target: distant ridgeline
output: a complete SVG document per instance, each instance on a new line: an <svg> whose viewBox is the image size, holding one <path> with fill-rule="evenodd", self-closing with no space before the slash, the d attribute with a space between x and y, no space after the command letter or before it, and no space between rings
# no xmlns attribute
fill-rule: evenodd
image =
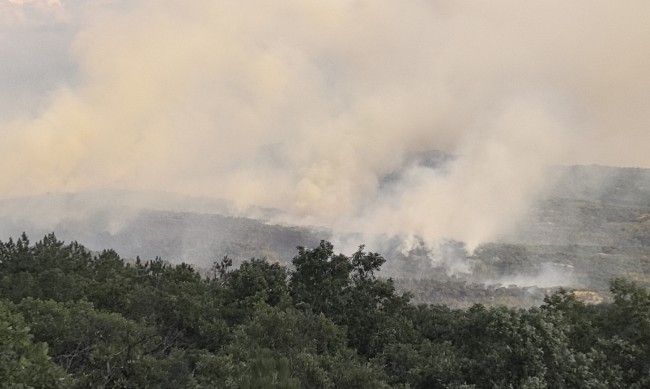
<svg viewBox="0 0 650 389"><path fill-rule="evenodd" d="M62 239L77 240L93 250L111 247L125 257L161 257L174 263L191 262L200 267L209 267L214 259L228 254L238 263L244 259L265 257L271 261L285 260L292 257L297 245L314 245L328 236L325 231L298 227L269 224L263 218L272 216L274 210L253 209L250 213L263 219L237 217L225 202L164 193L109 191L71 194L49 194L35 197L0 200L0 236L3 240L26 231L33 236L42 236L54 231Z"/></svg>
<svg viewBox="0 0 650 389"><path fill-rule="evenodd" d="M514 233L506 238L508 243L516 244L525 249L530 260L537 263L552 263L563 266L574 275L575 282L572 286L599 289L605 288L613 277L623 276L646 285L650 285L650 169L616 168L596 166L557 167L554 172L556 184L531 212L530 216L522 221Z"/></svg>
<svg viewBox="0 0 650 389"><path fill-rule="evenodd" d="M125 262L112 249L93 254L77 243L65 244L51 234L33 245L26 236L0 243L0 387L48 388L392 388L647 388L650 383L650 291L620 278L611 283L612 301L596 305L583 304L573 292L560 290L546 297L540 307L528 309L475 305L465 310L452 310L444 306L412 305L408 294L397 293L393 281L376 277L385 260L381 255L360 250L349 256L335 253L333 246L324 240L312 248L299 248L290 268L254 258L233 269L230 258L215 262L204 277L187 264L172 265L161 260Z"/></svg>
<svg viewBox="0 0 650 389"><path fill-rule="evenodd" d="M400 236L375 239L383 244L371 249L380 251L388 258L381 275L394 278L400 290L411 290L417 302L438 303L464 308L476 302L528 307L541 303L545 293L560 286L583 289L603 298L612 278L621 276L643 285L650 285L650 170L593 166L553 167L550 181L555 183L511 234L497 241L484 244L469 254L462 242L441 242L438 247L422 246L405 253ZM247 259L260 258L289 265L298 245L315 246L322 239L333 240L333 233L325 228L278 225L267 222L281 211L261 208L250 209L248 218L238 217L227 202L156 192L99 191L74 194L49 194L35 197L0 200L0 240L27 231L30 236L43 236L53 231L64 240L78 240L94 251L110 247L124 257L134 259L138 256L149 258L160 257L173 263L187 262L207 270L215 259L228 255L236 265ZM428 151L407 157L402 167L382 178L380 182L381 190L389 191L398 185L406 169L413 167L438 170L443 175L455 158L440 151ZM348 241L358 241L353 235Z"/></svg>

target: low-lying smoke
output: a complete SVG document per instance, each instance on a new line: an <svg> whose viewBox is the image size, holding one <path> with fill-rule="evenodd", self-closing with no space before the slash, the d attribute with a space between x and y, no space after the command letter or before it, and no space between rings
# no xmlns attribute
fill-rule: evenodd
<svg viewBox="0 0 650 389"><path fill-rule="evenodd" d="M466 241L470 249L507 231L546 185L545 166L564 163L596 163L650 167L650 109L650 46L649 1L578 1L394 1L189 1L11 1L0 4L0 21L3 31L0 47L3 59L21 51L21 62L52 63L52 67L20 67L20 63L0 62L0 73L13 74L13 79L1 78L0 102L15 109L1 110L0 197L11 197L58 191L65 192L112 189L159 190L227 199L243 211L253 205L281 209L287 222L326 226L342 232L415 236L432 243L442 238ZM443 170L408 162L414 155L437 149L455 156ZM58 37L56 56L50 58L34 40L46 30ZM397 174L400 178L387 189L382 179ZM20 108L12 101L21 92ZM32 84L35 75L44 81Z"/></svg>

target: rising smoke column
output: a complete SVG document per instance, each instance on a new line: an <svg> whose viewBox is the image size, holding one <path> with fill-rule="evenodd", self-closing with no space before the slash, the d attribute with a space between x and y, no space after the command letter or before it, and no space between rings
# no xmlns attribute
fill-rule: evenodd
<svg viewBox="0 0 650 389"><path fill-rule="evenodd" d="M329 226L338 230L422 236L431 242L441 238L463 240L474 246L507 230L545 186L544 168L550 164L581 162L650 166L647 154L649 114L650 68L648 13L650 6L646 1L521 2L506 0L488 3L423 1L280 1L269 3L250 1L94 1L10 1L0 5L0 20L7 33L0 49L10 54L20 50L7 42L31 42L27 52L35 62L49 61L29 37L48 28L63 37L58 44L65 68L39 69L48 82L30 99L38 106L3 113L0 123L3 141L0 147L0 196L11 197L54 191L82 191L108 188L162 190L230 199L242 210L253 204L285 210L287 221ZM457 156L445 173L405 163L413 154L436 149ZM382 178L399 170L403 178L390 192L382 192ZM26 78L6 87L0 101L9 102Z"/></svg>

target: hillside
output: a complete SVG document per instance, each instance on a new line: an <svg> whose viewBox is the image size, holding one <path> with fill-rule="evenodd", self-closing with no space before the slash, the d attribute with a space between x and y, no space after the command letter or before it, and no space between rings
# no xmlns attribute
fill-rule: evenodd
<svg viewBox="0 0 650 389"><path fill-rule="evenodd" d="M444 242L438 247L422 247L407 253L401 251L401 237L384 237L381 247L369 247L380 252L388 259L381 274L395 278L399 289L413 291L415 301L464 307L476 302L528 306L539 303L545 294L560 286L597 292L596 301L613 277L624 276L642 284L650 284L650 170L590 166L554 167L552 174L553 185L509 235L478 247L474 253L468 253L462 242ZM269 220L278 210L252 209L248 214L255 217L237 217L229 204L215 200L194 198L166 193L112 192L95 192L75 194L50 194L29 198L0 200L0 236L4 239L18 236L24 231L34 239L53 231L63 240L77 240L94 251L111 247L124 257L161 258L172 263L189 262L206 269L226 254L237 263L254 257L289 264L297 246L313 247L322 239L332 239L333 233L325 229L272 224ZM415 158L417 164L440 170L451 158L440 153L426 153ZM401 178L398 171L387 177L382 185L388 185Z"/></svg>
<svg viewBox="0 0 650 389"><path fill-rule="evenodd" d="M645 169L592 166L554 167L550 173L553 184L512 232L497 241L483 244L472 253L467 253L460 242L447 242L439 252L411 252L405 256L397 250L387 253L387 257L399 260L386 264L392 275L396 273L398 288L414 292L416 301L462 307L467 307L474 303L530 306L541 302L545 294L559 286L583 290L584 301L599 302L608 297L606 289L613 278L623 276L645 285L650 285L650 170ZM433 265L428 259L433 255L440 255L440 251L451 259L443 257L443 262L463 263L469 271L450 273L448 268Z"/></svg>
<svg viewBox="0 0 650 389"><path fill-rule="evenodd" d="M188 262L201 267L209 267L216 260L228 255L238 262L246 259L263 257L273 261L290 261L298 245L312 245L328 237L323 232L301 227L275 225L258 218L236 217L229 204L220 201L156 192L142 192L110 191L106 193L99 192L72 194L50 194L28 198L9 199L0 201L0 235L4 239L16 237L25 231L29 236L40 237L54 231L63 240L77 240L93 250L100 250L110 247L126 258L151 258L160 257L173 263ZM272 214L273 210L253 209L247 213L263 218Z"/></svg>
<svg viewBox="0 0 650 389"><path fill-rule="evenodd" d="M532 263L556 263L570 267L576 285L591 288L605 288L612 277L622 275L644 283L650 283L650 170L593 166L576 166L557 170L557 183L551 192L535 206L529 217L519 224L512 235L503 240L524 246Z"/></svg>

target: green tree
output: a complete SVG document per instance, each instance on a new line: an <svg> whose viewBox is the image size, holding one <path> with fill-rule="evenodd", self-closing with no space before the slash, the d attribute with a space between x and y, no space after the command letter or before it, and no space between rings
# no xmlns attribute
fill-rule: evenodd
<svg viewBox="0 0 650 389"><path fill-rule="evenodd" d="M397 295L392 280L380 280L376 275L385 260L380 254L363 252L363 246L349 258L342 254L334 255L332 243L322 241L318 247L311 250L299 248L299 252L293 261L295 269L291 274L289 290L296 307L307 312L325 315L337 324L347 328L349 344L364 356L372 357L380 353L385 345L392 342L411 341L414 337L413 329L408 316L408 311L412 308L408 305L409 295Z"/></svg>
<svg viewBox="0 0 650 389"><path fill-rule="evenodd" d="M28 327L22 316L14 310L10 303L5 300L0 300L0 388L62 388L69 387L71 383L70 377L65 374L62 369L53 362L48 355L48 346L44 343L34 343Z"/></svg>
<svg viewBox="0 0 650 389"><path fill-rule="evenodd" d="M322 313L329 317L341 317L344 313L344 308L348 301L348 297L345 293L350 284L350 276L353 266L345 254L334 255L332 243L321 241L320 245L314 249L298 248L298 255L292 260L295 270L291 274L289 285L290 294L296 306L306 311L310 311L317 314Z"/></svg>
<svg viewBox="0 0 650 389"><path fill-rule="evenodd" d="M129 386L134 387L135 383L148 381L147 377L154 377L164 383L173 382L190 382L189 371L186 361L182 360L178 363L178 357L173 354L173 344L157 335L156 329L141 323L132 322L115 313L108 313L95 310L91 303L85 301L64 303L52 301L45 301L28 298L16 306L30 325L35 338L50 345L49 352L55 362L68 373L77 378L77 387L97 387L108 388ZM176 362L170 364L170 354ZM182 385L170 386L159 387L183 387Z"/></svg>
<svg viewBox="0 0 650 389"><path fill-rule="evenodd" d="M242 377L239 386L242 389L297 389L301 386L298 379L291 376L289 361L286 357L275 357L270 350L265 349L250 361L250 372Z"/></svg>
<svg viewBox="0 0 650 389"><path fill-rule="evenodd" d="M86 295L88 288L87 284L90 268L91 255L83 246L76 243L66 244L57 240L53 233L48 235L32 246L25 233L14 243L11 239L6 243L0 244L0 291L1 295L16 302L25 297L50 298L59 301L67 301L80 298Z"/></svg>
<svg viewBox="0 0 650 389"><path fill-rule="evenodd" d="M625 386L629 388L644 388L650 386L650 292L631 282L621 279L616 279L612 281L611 290L614 297L614 303L602 312L600 324L602 332L599 338L599 343L610 364L620 366Z"/></svg>
<svg viewBox="0 0 650 389"><path fill-rule="evenodd" d="M263 259L253 259L243 262L239 268L223 274L219 281L223 283L224 310L230 324L234 325L244 323L252 318L259 304L265 304L271 306L288 306L290 299L287 284L287 273L285 268L276 263L272 264Z"/></svg>

